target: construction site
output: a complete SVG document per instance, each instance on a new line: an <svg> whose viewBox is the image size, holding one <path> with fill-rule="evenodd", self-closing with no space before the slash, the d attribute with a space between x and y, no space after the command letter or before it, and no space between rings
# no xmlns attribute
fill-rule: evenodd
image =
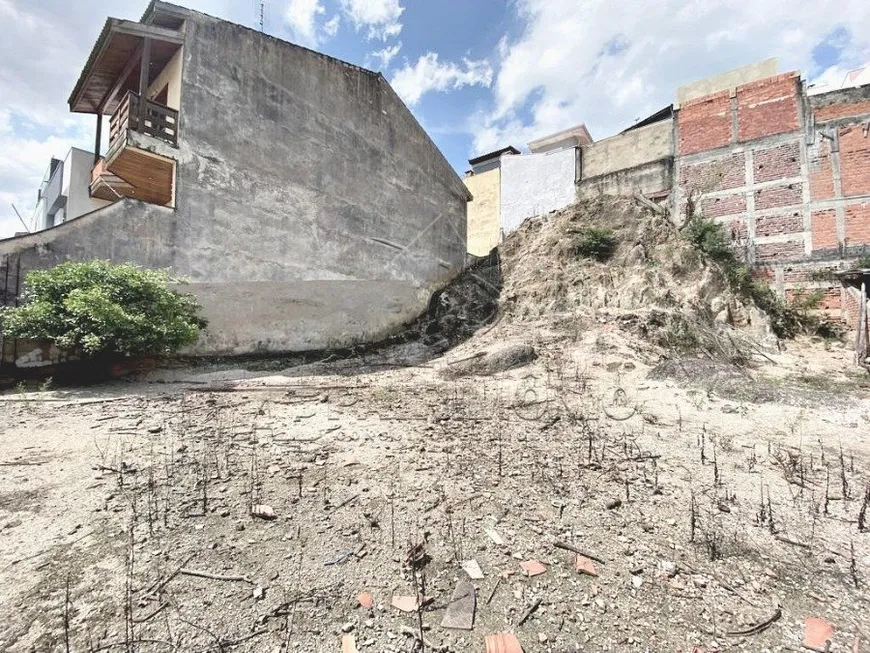
<svg viewBox="0 0 870 653"><path fill-rule="evenodd" d="M167 367L131 379L83 388L23 389L3 395L2 528L3 543L0 648L10 651L728 651L868 650L870 378L855 362L851 341L818 337L776 338L767 315L731 291L719 268L705 261L668 218L634 200L603 197L525 223L501 244L499 258L485 259L441 292L428 314L401 336L376 347L305 357ZM579 233L604 224L614 231L614 248L607 263L577 255ZM715 319L727 309L732 323Z"/></svg>

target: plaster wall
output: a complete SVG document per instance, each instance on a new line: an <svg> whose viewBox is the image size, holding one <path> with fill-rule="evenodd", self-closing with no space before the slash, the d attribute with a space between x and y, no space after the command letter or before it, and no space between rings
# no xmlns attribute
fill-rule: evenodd
<svg viewBox="0 0 870 653"><path fill-rule="evenodd" d="M468 205L468 253L478 256L485 256L500 243L500 192L501 174L500 169L496 168L479 174L474 174L466 177L464 181L474 198Z"/></svg>
<svg viewBox="0 0 870 653"><path fill-rule="evenodd" d="M673 135L673 120L665 120L623 133L582 147L581 181L594 177L631 168L660 159L673 156L674 152Z"/></svg>
<svg viewBox="0 0 870 653"><path fill-rule="evenodd" d="M167 87L167 99L166 106L180 111L181 105L182 71L183 53L183 48L180 48L170 60L154 81L149 87L147 95L149 99L154 99L164 87Z"/></svg>
<svg viewBox="0 0 870 653"><path fill-rule="evenodd" d="M567 149L540 154L528 154L520 156L511 156L502 158L501 177L501 228L506 232L516 229L526 218L542 215L565 207L575 201L576 148Z"/></svg>

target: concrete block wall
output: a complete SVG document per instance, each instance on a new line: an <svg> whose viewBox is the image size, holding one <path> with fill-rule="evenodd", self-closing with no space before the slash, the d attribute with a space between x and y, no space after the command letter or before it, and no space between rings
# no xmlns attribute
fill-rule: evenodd
<svg viewBox="0 0 870 653"><path fill-rule="evenodd" d="M858 256L870 250L870 86L808 97L798 72L788 72L694 98L677 107L675 133L677 148L674 211L678 220L684 219L689 201L705 216L717 219L728 227L735 245L755 267L756 276L768 280L787 298L813 289L823 292L822 306L839 312L845 305L845 292L833 274L851 265Z"/></svg>

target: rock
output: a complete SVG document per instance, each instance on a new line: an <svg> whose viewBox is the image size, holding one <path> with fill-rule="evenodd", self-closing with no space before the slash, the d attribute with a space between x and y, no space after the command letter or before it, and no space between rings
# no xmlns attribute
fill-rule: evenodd
<svg viewBox="0 0 870 653"><path fill-rule="evenodd" d="M659 563L660 570L669 578L672 578L676 576L677 572L677 566L675 562L667 560L664 560Z"/></svg>
<svg viewBox="0 0 870 653"><path fill-rule="evenodd" d="M484 579L484 575L477 561L473 559L462 562L461 567L468 575L473 580L480 580Z"/></svg>
<svg viewBox="0 0 870 653"><path fill-rule="evenodd" d="M252 516L266 520L273 520L277 518L277 516L274 510L271 506L263 504L253 505L251 509L251 514Z"/></svg>
<svg viewBox="0 0 870 653"><path fill-rule="evenodd" d="M606 508L610 510L616 509L622 506L622 500L617 498L609 500L606 504Z"/></svg>
<svg viewBox="0 0 870 653"><path fill-rule="evenodd" d="M541 644L545 643L548 641L548 637L546 633L538 633L538 639Z"/></svg>
<svg viewBox="0 0 870 653"><path fill-rule="evenodd" d="M347 622L341 626L341 631L344 633L349 633L355 628L355 624L352 622Z"/></svg>
<svg viewBox="0 0 870 653"><path fill-rule="evenodd" d="M643 579L641 576L637 575L632 575L631 578L631 582L632 586L636 589L639 589L643 584Z"/></svg>
<svg viewBox="0 0 870 653"><path fill-rule="evenodd" d="M266 596L266 591L264 587L259 585L254 588L252 595L255 600L264 600Z"/></svg>

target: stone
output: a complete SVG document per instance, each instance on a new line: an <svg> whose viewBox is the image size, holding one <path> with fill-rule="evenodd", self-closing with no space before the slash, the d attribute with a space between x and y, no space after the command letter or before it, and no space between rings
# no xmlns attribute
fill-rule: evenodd
<svg viewBox="0 0 870 653"><path fill-rule="evenodd" d="M606 508L610 510L616 509L622 506L622 500L618 498L610 499L606 504Z"/></svg>
<svg viewBox="0 0 870 653"><path fill-rule="evenodd" d="M475 586L466 581L462 581L457 584L441 623L441 627L452 629L472 630L473 628L476 606Z"/></svg>
<svg viewBox="0 0 870 653"><path fill-rule="evenodd" d="M254 600L264 600L266 596L266 591L264 587L257 585L259 586L255 587L252 593Z"/></svg>
<svg viewBox="0 0 870 653"><path fill-rule="evenodd" d="M472 580L480 580L484 579L484 575L477 561L473 559L461 563L462 568Z"/></svg>
<svg viewBox="0 0 870 653"><path fill-rule="evenodd" d="M251 516L266 520L273 520L277 518L277 515L271 506L263 504L253 505L251 509Z"/></svg>

